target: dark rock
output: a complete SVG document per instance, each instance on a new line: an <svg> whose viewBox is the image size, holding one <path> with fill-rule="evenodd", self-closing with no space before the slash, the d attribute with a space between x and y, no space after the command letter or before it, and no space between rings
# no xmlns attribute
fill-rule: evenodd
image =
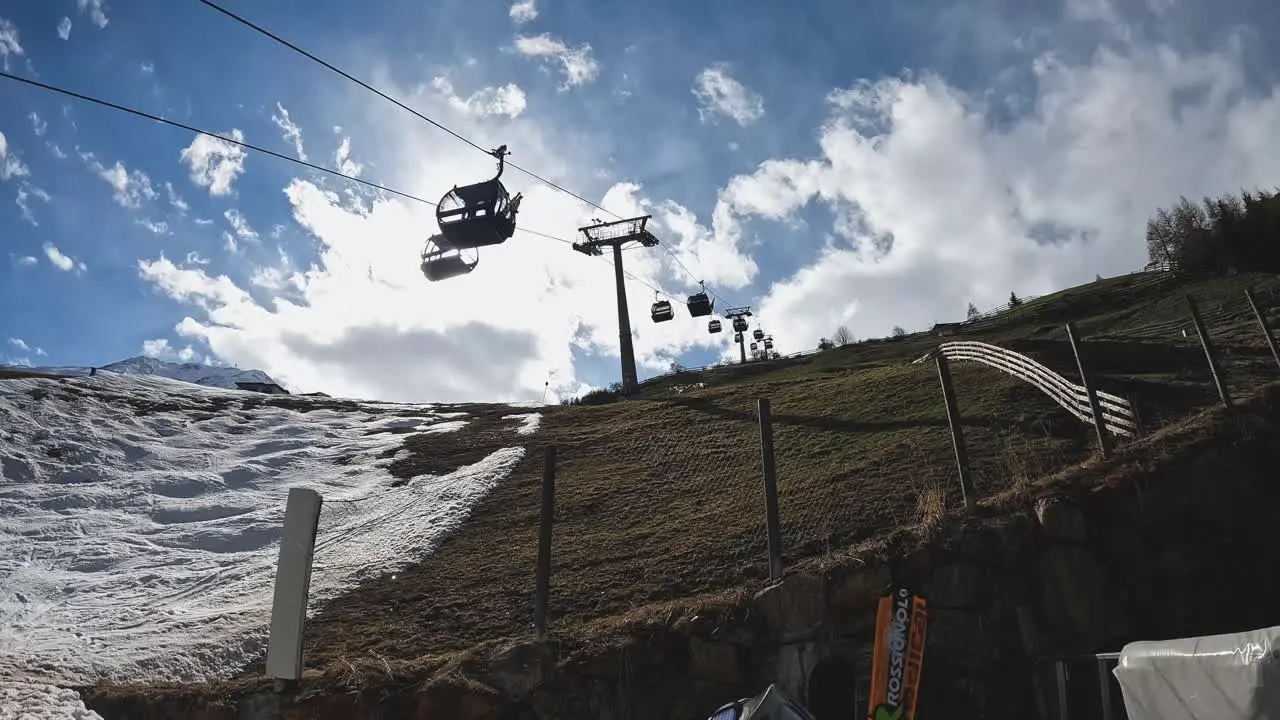
<svg viewBox="0 0 1280 720"><path fill-rule="evenodd" d="M805 574L788 575L783 580L760 591L753 598L753 605L762 617L771 635L778 641L785 643L812 637L822 629L827 620L826 607L825 584L821 578Z"/></svg>
<svg viewBox="0 0 1280 720"><path fill-rule="evenodd" d="M694 677L731 685L737 685L743 683L744 675L737 648L733 645L724 642L708 641L694 637L689 640L689 672Z"/></svg>
<svg viewBox="0 0 1280 720"><path fill-rule="evenodd" d="M1046 536L1055 541L1078 544L1084 544L1088 539L1088 524L1082 511L1076 504L1060 497L1041 497L1036 500L1034 507L1037 519Z"/></svg>
<svg viewBox="0 0 1280 720"><path fill-rule="evenodd" d="M930 607L953 608L975 607L980 602L985 584L985 570L975 565L957 562L947 564L937 568L929 582L925 585L923 594L929 599Z"/></svg>

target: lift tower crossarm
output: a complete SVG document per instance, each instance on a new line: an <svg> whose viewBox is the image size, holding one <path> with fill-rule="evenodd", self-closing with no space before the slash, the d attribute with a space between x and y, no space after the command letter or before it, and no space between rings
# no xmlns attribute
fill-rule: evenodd
<svg viewBox="0 0 1280 720"><path fill-rule="evenodd" d="M624 279L622 251L628 245L646 247L657 246L659 241L646 227L651 214L610 222L602 222L579 228L585 240L571 244L574 250L590 256L602 256L604 247L612 247L617 295L623 393L629 397L638 384Z"/></svg>

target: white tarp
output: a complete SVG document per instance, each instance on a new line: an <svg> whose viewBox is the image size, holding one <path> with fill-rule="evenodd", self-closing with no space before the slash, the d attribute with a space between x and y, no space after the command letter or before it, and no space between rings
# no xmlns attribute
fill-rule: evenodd
<svg viewBox="0 0 1280 720"><path fill-rule="evenodd" d="M1280 720L1280 630L1279 626L1239 633L1162 641L1133 642L1124 647L1114 672L1121 688L1129 720Z"/></svg>

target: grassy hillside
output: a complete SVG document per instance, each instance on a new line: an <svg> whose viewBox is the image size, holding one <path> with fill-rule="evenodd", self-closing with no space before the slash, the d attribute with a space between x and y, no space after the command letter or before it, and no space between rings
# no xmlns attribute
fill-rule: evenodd
<svg viewBox="0 0 1280 720"><path fill-rule="evenodd" d="M530 635L543 445L558 447L551 612L554 635L584 638L626 618L662 618L676 602L720 599L754 585L766 575L756 398L772 401L786 562L790 565L831 563L852 548L905 526L930 523L960 505L954 456L934 365L913 362L945 339L979 339L1026 353L1078 382L1062 323L1074 321L1085 339L1087 358L1100 388L1132 398L1148 431L1216 401L1211 379L1188 318L1184 295L1194 294L1221 344L1229 385L1242 394L1280 376L1244 301L1243 288L1257 287L1270 305L1280 305L1275 276L1239 276L1191 283L1158 272L1104 280L1037 299L943 339L927 333L850 345L804 357L667 376L646 384L640 399L600 407L548 407L528 455L510 479L484 500L461 531L421 563L322 608L307 630L307 664L339 668L356 660L417 661L425 656ZM1032 387L985 366L956 362L953 373L980 497L1021 492L1037 477L1090 457L1093 432ZM499 423L497 410L463 438L412 434L392 471L400 477L449 470L498 448L499 434L484 432L483 422Z"/></svg>

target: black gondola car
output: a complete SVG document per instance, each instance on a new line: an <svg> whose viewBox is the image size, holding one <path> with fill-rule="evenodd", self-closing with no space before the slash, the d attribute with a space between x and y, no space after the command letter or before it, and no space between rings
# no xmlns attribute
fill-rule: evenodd
<svg viewBox="0 0 1280 720"><path fill-rule="evenodd" d="M687 305L689 312L692 317L702 317L712 314L714 303L709 297L705 290L705 284L700 282L703 289L698 293L688 296Z"/></svg>
<svg viewBox="0 0 1280 720"><path fill-rule="evenodd" d="M734 342L739 343L743 342L743 336L741 332L737 332L734 336Z"/></svg>
<svg viewBox="0 0 1280 720"><path fill-rule="evenodd" d="M733 322L733 329L738 333L742 333L747 331L749 327L748 321L744 318L739 316L740 317L734 317Z"/></svg>
<svg viewBox="0 0 1280 720"><path fill-rule="evenodd" d="M774 345L772 339L766 338L763 343L765 350L772 350Z"/></svg>
<svg viewBox="0 0 1280 720"><path fill-rule="evenodd" d="M749 348L752 352L756 352L758 348L757 343L754 342L750 343Z"/></svg>
<svg viewBox="0 0 1280 720"><path fill-rule="evenodd" d="M442 236L436 235L429 239L422 253L421 269L426 279L433 282L449 279L470 273L478 263L478 251L474 249L460 250L441 246Z"/></svg>
<svg viewBox="0 0 1280 720"><path fill-rule="evenodd" d="M721 332L722 330L721 322L718 319L709 321L708 326L708 332L713 334Z"/></svg>
<svg viewBox="0 0 1280 720"><path fill-rule="evenodd" d="M673 312L671 304L668 300L658 300L651 307L651 315L653 322L664 322L673 319Z"/></svg>
<svg viewBox="0 0 1280 720"><path fill-rule="evenodd" d="M752 335L754 339L758 341L764 339L764 333L762 329L758 328L753 331Z"/></svg>
<svg viewBox="0 0 1280 720"><path fill-rule="evenodd" d="M505 145L490 152L499 162L497 175L489 180L466 186L456 186L442 197L435 212L444 241L437 244L450 249L470 249L503 243L513 235L521 197L519 193L512 198L500 181L505 165L504 158L508 152Z"/></svg>

